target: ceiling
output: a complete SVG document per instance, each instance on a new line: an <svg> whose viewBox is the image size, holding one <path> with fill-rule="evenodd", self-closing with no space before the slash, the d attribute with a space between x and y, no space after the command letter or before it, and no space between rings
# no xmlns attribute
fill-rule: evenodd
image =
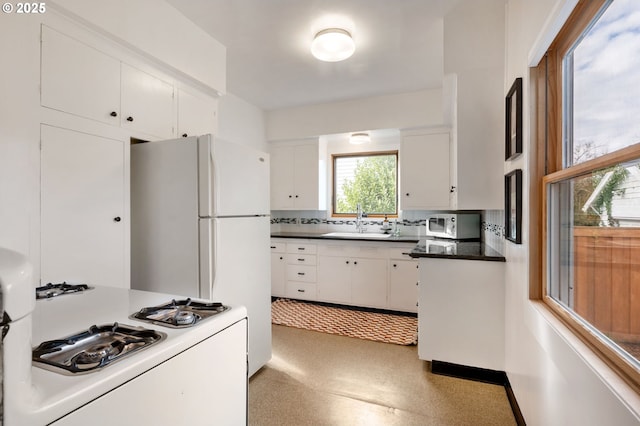
<svg viewBox="0 0 640 426"><path fill-rule="evenodd" d="M227 47L227 91L265 110L269 110L440 87L443 73L443 28L442 17L461 0L169 0L167 1L197 25ZM356 51L352 57L342 62L328 63L316 60L309 52L310 43L318 30L339 26L351 32L356 43Z"/></svg>

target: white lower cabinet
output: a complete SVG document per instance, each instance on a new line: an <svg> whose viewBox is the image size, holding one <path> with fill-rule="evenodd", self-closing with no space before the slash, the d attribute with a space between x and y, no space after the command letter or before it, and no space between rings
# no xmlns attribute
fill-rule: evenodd
<svg viewBox="0 0 640 426"><path fill-rule="evenodd" d="M316 300L316 282L317 278L316 273L316 245L305 240L286 242L286 273L285 296L291 298L309 300Z"/></svg>
<svg viewBox="0 0 640 426"><path fill-rule="evenodd" d="M271 295L275 297L285 297L286 271L286 244L272 241L271 244Z"/></svg>
<svg viewBox="0 0 640 426"><path fill-rule="evenodd" d="M323 301L339 303L350 304L351 300L351 275L352 265L349 258L333 256L319 256L318 263L319 274L318 275L318 298Z"/></svg>
<svg viewBox="0 0 640 426"><path fill-rule="evenodd" d="M417 313L418 307L419 269L419 262L416 260L397 259L392 257L389 262L389 276L388 305L390 309L401 311Z"/></svg>
<svg viewBox="0 0 640 426"><path fill-rule="evenodd" d="M272 258L272 296L316 301L416 313L417 309L419 272L417 260L412 260L405 254L415 247L415 243L362 242L338 240L300 240L273 238L271 242Z"/></svg>
<svg viewBox="0 0 640 426"><path fill-rule="evenodd" d="M419 294L418 354L420 359L431 361L435 360L457 364L501 371L505 369L504 360L504 262L473 260L421 258L420 263L421 280Z"/></svg>
<svg viewBox="0 0 640 426"><path fill-rule="evenodd" d="M351 257L320 255L318 261L318 298L323 301L368 307L386 308L387 281L386 277L387 263L386 259L370 259L358 257Z"/></svg>
<svg viewBox="0 0 640 426"><path fill-rule="evenodd" d="M378 259L356 258L353 261L351 281L352 293L352 305L371 307L384 309L388 307L387 302L387 259Z"/></svg>

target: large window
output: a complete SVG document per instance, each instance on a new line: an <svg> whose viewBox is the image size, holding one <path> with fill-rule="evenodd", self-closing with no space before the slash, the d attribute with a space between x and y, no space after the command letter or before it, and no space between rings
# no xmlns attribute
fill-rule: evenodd
<svg viewBox="0 0 640 426"><path fill-rule="evenodd" d="M581 1L538 68L539 142L537 177L541 188L541 220L539 228L532 222L532 233L539 232L534 239L542 247L537 260L540 266L541 295L544 301L572 327L630 383L640 390L640 119L640 3L636 0L591 0ZM538 205L535 192L532 204Z"/></svg>
<svg viewBox="0 0 640 426"><path fill-rule="evenodd" d="M363 212L370 216L397 216L397 151L384 152L349 154L339 154L333 155L333 214L338 216L342 215L351 216L356 214L358 204L360 204Z"/></svg>

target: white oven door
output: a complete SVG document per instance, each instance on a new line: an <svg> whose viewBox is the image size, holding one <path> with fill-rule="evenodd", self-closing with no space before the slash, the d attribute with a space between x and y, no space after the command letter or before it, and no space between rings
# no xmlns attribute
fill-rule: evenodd
<svg viewBox="0 0 640 426"><path fill-rule="evenodd" d="M244 319L148 371L53 423L57 426L103 425L126 424L153 425L242 425L247 424L247 320Z"/></svg>

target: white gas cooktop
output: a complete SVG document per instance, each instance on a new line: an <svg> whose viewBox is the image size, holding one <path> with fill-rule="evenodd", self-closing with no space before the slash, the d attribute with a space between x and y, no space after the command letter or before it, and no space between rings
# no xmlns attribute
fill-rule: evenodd
<svg viewBox="0 0 640 426"><path fill-rule="evenodd" d="M90 290L37 301L33 317L32 346L37 346L43 342L63 338L83 331L94 325L118 324L156 330L167 335L165 339L142 350L94 372L75 375L68 375L35 366L31 368L34 400L27 403L34 412L33 423L44 424L60 417L93 400L159 364L199 343L216 333L247 317L246 308L233 306L228 310L208 318L189 328L172 328L135 319L130 316L143 308L164 304L174 299L185 299L179 296L116 288L97 287Z"/></svg>

